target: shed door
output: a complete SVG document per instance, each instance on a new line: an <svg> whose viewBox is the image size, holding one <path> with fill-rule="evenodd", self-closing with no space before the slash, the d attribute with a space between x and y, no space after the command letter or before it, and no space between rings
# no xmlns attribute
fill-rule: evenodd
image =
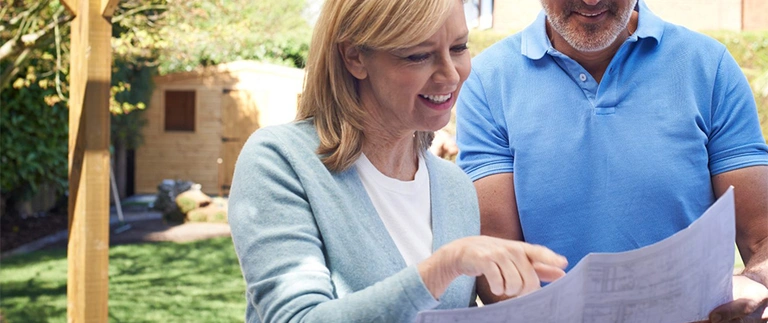
<svg viewBox="0 0 768 323"><path fill-rule="evenodd" d="M259 128L258 111L256 104L250 92L246 90L236 90L224 89L223 93L221 109L222 131L222 142L220 154L221 162L219 166L219 172L220 194L228 195L233 175L236 160L245 142L253 131Z"/></svg>

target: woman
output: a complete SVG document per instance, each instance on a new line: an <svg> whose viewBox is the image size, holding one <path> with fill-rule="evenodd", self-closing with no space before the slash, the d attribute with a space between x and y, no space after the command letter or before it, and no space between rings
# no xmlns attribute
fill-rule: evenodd
<svg viewBox="0 0 768 323"><path fill-rule="evenodd" d="M540 280L550 281L564 275L565 259L545 248L518 242L479 236L479 214L476 195L470 180L454 165L427 153L433 132L446 125L459 88L470 72L470 59L466 44L468 35L461 0L326 0L315 28L308 61L306 84L295 123L261 129L252 135L239 155L230 196L230 221L234 243L247 285L247 322L317 321L322 322L410 322L420 310L465 307L474 301L474 277L485 274L495 294L520 295L539 288Z"/></svg>

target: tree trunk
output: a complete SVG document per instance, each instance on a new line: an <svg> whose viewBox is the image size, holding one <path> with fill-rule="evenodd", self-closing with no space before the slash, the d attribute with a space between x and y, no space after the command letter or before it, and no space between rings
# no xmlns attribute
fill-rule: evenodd
<svg viewBox="0 0 768 323"><path fill-rule="evenodd" d="M115 140L114 152L115 156L115 173L116 183L120 199L122 200L126 197L127 185L127 149L125 144L120 140Z"/></svg>

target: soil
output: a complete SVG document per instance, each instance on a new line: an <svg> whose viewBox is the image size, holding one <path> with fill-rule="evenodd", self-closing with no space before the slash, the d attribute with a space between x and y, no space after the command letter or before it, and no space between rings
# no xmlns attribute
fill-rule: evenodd
<svg viewBox="0 0 768 323"><path fill-rule="evenodd" d="M47 213L41 213L28 217L24 218L7 214L0 217L0 252L12 250L27 243L31 242L44 237L67 229L68 225L68 217L65 209L63 212L59 211L55 211Z"/></svg>

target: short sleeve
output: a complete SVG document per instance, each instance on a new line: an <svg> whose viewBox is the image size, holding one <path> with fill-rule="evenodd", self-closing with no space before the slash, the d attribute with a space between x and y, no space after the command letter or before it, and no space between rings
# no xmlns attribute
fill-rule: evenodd
<svg viewBox="0 0 768 323"><path fill-rule="evenodd" d="M711 126L708 136L707 148L709 156L709 163L710 173L714 175L741 168L759 165L768 165L768 148L765 139L762 135L754 97L748 82L737 63L727 50L724 50L718 70L714 88Z"/></svg>
<svg viewBox="0 0 768 323"><path fill-rule="evenodd" d="M473 69L463 87L457 100L457 132L456 136L459 149L457 163L469 176L473 181L493 174L510 172L514 172L514 154L510 148L506 126L502 111L492 111L501 107L500 102L489 103L486 97L484 87L479 74Z"/></svg>

